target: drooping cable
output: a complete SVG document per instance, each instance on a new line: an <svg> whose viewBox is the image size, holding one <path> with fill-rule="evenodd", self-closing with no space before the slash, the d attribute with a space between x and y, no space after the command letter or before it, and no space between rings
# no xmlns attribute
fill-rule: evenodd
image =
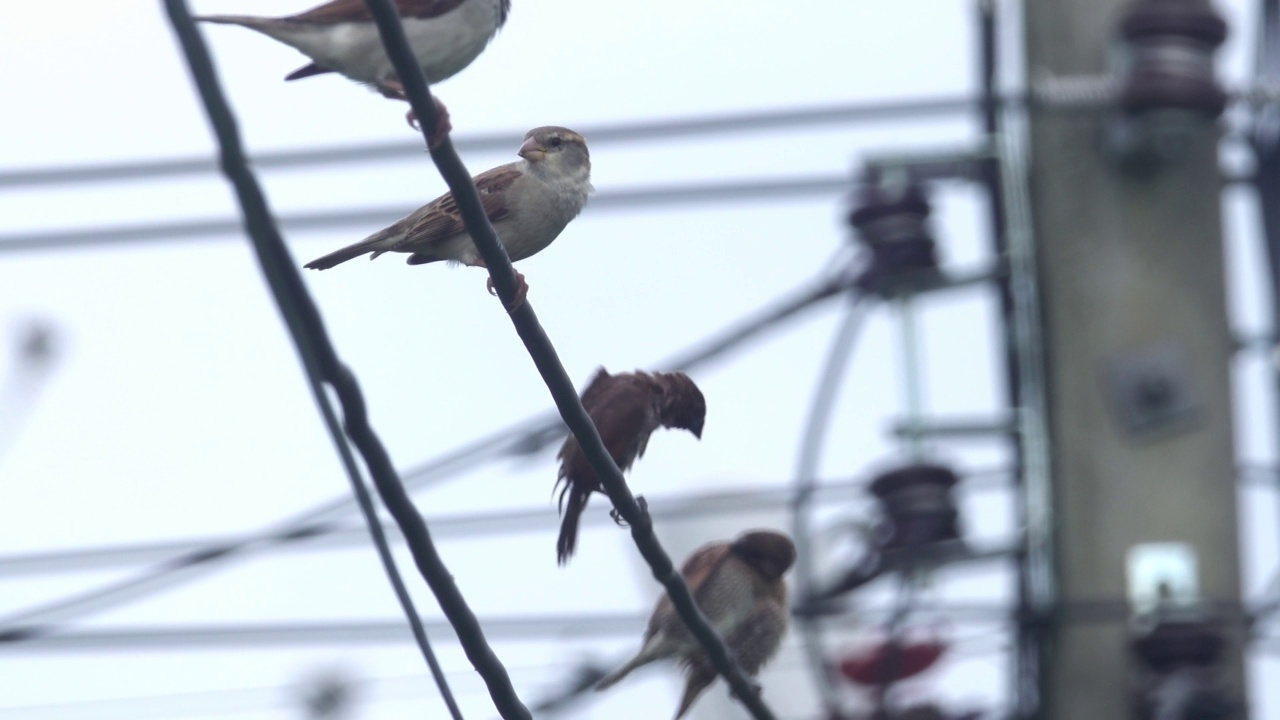
<svg viewBox="0 0 1280 720"><path fill-rule="evenodd" d="M792 535L797 552L795 581L800 598L809 598L815 586L815 560L810 539L812 532L810 513L813 499L818 488L816 476L841 381L847 375L849 361L870 303L866 295L850 295L850 304L833 339L817 383L802 434L796 465L792 502ZM822 643L820 620L805 613L797 618L802 646L811 673L828 716L840 717L840 701Z"/></svg>

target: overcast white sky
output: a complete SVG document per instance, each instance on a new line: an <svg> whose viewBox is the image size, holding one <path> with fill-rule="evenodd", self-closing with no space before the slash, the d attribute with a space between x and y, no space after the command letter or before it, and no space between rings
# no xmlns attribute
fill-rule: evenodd
<svg viewBox="0 0 1280 720"><path fill-rule="evenodd" d="M244 238L228 237L0 254L0 319L10 340L31 315L57 324L59 360L32 404L0 408L18 433L0 455L0 555L251 532L348 491L287 337ZM558 124L583 130L612 123L870 100L951 96L975 89L972 3L905 0L891 4L825 0L765 5L718 0L627 3L515 0L509 25L473 67L436 89L451 111L456 137ZM846 240L844 196L834 193L801 199L585 213L545 252L520 264L540 319L579 385L601 364L615 371L649 366L812 279ZM550 397L479 270L405 266L398 256L305 275L342 357L359 375L376 428L400 467L410 467L550 407ZM63 1L54 15L39 3L9 3L0 14L0 74L7 92L0 170L212 154L213 141L158 2ZM331 666L375 683L362 690L358 718L443 718L444 709L414 648L409 642L70 652L0 644L0 719L206 716L274 720L302 715L287 687ZM564 569L555 566L554 458L546 451L528 461L488 464L416 496L427 518L505 509L546 509L540 531L440 543L441 552L480 619L633 613L638 623L613 637L491 640L527 703L553 692L582 657L610 660L635 647L658 589L639 566L627 532L598 525L585 530L578 556ZM740 354L694 373L710 404L704 438L662 432L631 474L631 487L651 498L718 489L780 486L789 479L818 366L842 309L832 302ZM77 629L314 621L396 620L400 614L371 547L261 554L173 590L90 617ZM955 117L591 146L598 191L676 183L849 173L865 154L956 147L976 138L972 118ZM305 62L295 51L246 30L218 26L205 31L249 148L256 152L414 138L402 121L405 108L333 76L285 84L282 77ZM190 219L227 219L238 212L221 176L6 190L0 197L1 235ZM993 303L988 291L969 288L922 301L928 410L944 416L985 417L1001 407ZM879 309L865 327L835 416L820 475L857 476L897 455L886 429L902 408L896 325ZM427 155L410 150L401 161L263 173L276 212L419 205L445 189ZM957 707L996 706L1008 700L1008 665L997 638L960 649L925 684ZM1226 195L1236 325L1257 330L1265 324L1252 201L1244 190ZM973 188L946 184L935 191L935 226L948 265L974 269L987 259L983 196ZM568 716L637 719L671 714L680 688L673 668L639 674ZM0 617L141 570L119 569L0 578ZM1240 453L1244 460L1271 460L1272 415L1263 362L1240 362ZM1256 596L1276 562L1275 501L1263 490L1244 490L1247 590ZM799 653L791 643L765 674L766 697L784 719L808 719L816 713ZM694 523L656 520L672 555L760 524L786 528L780 513ZM994 603L1009 598L1008 572L948 572L931 593L941 601ZM432 635L468 718L493 717L487 693L448 634ZM965 493L968 533L979 541L999 542L1012 532L1006 492ZM1228 78L1243 78L1253 40L1246 1L1220 3L1236 31L1223 54ZM288 234L300 263L378 229L374 226ZM940 456L962 468L987 468L1008 461L999 442L945 446ZM195 12L288 14L311 3L201 0ZM225 690L237 692L139 705L104 705L98 700ZM402 551L402 569L425 616L440 616L433 600ZM700 704L701 718L724 717L725 691L718 683ZM515 158L510 151L465 155L472 172ZM1255 718L1280 713L1277 696L1255 692ZM859 502L823 508L826 519L865 512ZM955 625L957 636L993 638L992 626ZM1254 690L1277 669L1253 663ZM1018 75L1016 46L1009 44L1003 70Z"/></svg>

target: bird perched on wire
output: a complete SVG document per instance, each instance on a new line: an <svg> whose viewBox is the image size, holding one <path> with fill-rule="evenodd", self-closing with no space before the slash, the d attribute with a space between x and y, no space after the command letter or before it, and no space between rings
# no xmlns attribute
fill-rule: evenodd
<svg viewBox="0 0 1280 720"><path fill-rule="evenodd" d="M697 605L720 635L746 675L754 678L766 662L777 652L788 626L787 588L783 576L793 564L796 556L794 544L785 534L767 530L757 530L744 533L731 542L710 543L693 552L680 569ZM611 687L635 669L660 659L675 659L685 668L686 686L674 719L679 720L702 692L714 681L717 673L703 649L674 608L669 597L664 595L658 603L650 619L641 650L629 661L596 684L597 692Z"/></svg>
<svg viewBox="0 0 1280 720"><path fill-rule="evenodd" d="M620 470L625 472L645 451L651 434L660 427L685 429L700 440L707 406L703 394L688 376L682 372L662 373L635 372L612 375L601 367L581 395L582 404L596 426L604 446ZM563 519L557 545L558 563L564 565L575 550L580 518L593 492L604 493L599 478L588 462L575 437L570 434L559 451L560 467L555 487L561 487L558 502ZM610 513L616 522L621 522L615 510ZM638 502L644 507L643 497L637 497Z"/></svg>
<svg viewBox="0 0 1280 720"><path fill-rule="evenodd" d="M518 153L522 160L487 170L473 178L486 214L512 262L527 258L548 247L582 210L593 188L590 182L590 159L584 137L564 127L546 126L528 131ZM406 263L413 265L444 261L485 268L484 261L466 229L452 192L438 197L392 225L356 243L307 263L306 268L323 270L370 252L373 259L388 251L411 253ZM523 276L517 272L517 294L508 311L514 311L523 301L529 287ZM488 283L490 294L494 293L491 277Z"/></svg>
<svg viewBox="0 0 1280 720"><path fill-rule="evenodd" d="M407 96L385 51L374 19L363 0L335 0L291 16L272 18L238 15L214 15L195 18L205 22L237 25L254 30L296 49L314 61L286 76L288 81L334 72L371 87L388 98L407 100ZM439 83L458 73L478 57L506 21L510 8L510 0L394 0L410 46L428 82ZM438 99L434 102L440 119L430 135L430 147L437 147L452 128L446 107ZM416 125L416 115L411 109L406 116L411 125Z"/></svg>

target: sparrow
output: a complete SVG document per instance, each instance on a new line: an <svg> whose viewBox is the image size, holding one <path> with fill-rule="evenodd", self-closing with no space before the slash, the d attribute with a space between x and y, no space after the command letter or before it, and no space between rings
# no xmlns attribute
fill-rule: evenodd
<svg viewBox="0 0 1280 720"><path fill-rule="evenodd" d="M715 630L719 633L745 673L753 679L765 663L775 655L788 628L787 586L782 578L796 560L795 544L785 535L767 529L744 532L733 541L710 543L693 552L680 570L697 604ZM663 595L651 616L640 651L629 661L599 681L594 688L598 691L611 687L635 669L660 659L675 659L685 668L686 686L674 719L682 718L696 699L715 679L717 673L703 649L676 611L668 595Z"/></svg>
<svg viewBox="0 0 1280 720"><path fill-rule="evenodd" d="M684 429L701 439L706 409L705 397L690 378L682 372L664 373L631 372L612 375L604 368L599 368L581 395L581 402L595 425L606 449L623 473L644 453L651 434L660 427ZM560 488L558 503L563 519L557 543L558 564L564 565L575 550L580 519L592 492L604 492L598 477L588 462L572 433L565 441L558 454L560 466L555 488ZM610 516L621 525L620 519L615 509ZM636 499L646 509L643 496Z"/></svg>
<svg viewBox="0 0 1280 720"><path fill-rule="evenodd" d="M292 47L314 61L286 76L287 81L335 72L375 89L387 98L407 100L406 94L384 49L374 20L363 0L334 0L298 14L275 18L235 15L216 15L197 17L199 21L247 27ZM412 50L429 84L439 83L458 73L478 57L506 21L510 8L510 0L394 0ZM437 99L435 103L440 119L430 136L430 147L437 147L452 129L446 107ZM412 110L405 117L416 128L416 115Z"/></svg>
<svg viewBox="0 0 1280 720"><path fill-rule="evenodd" d="M585 141L580 134L562 127L548 126L529 130L517 154L522 160L487 170L473 178L484 209L512 262L527 258L548 247L583 208L593 188L590 182L590 159ZM361 255L372 253L371 259L389 251L409 253L407 264L416 265L444 261L482 268L486 266L464 225L452 192L438 197L402 219L356 243L307 263L306 268L324 270ZM517 294L508 310L513 312L523 303L529 285L517 271ZM492 278L488 282L489 294L494 294Z"/></svg>

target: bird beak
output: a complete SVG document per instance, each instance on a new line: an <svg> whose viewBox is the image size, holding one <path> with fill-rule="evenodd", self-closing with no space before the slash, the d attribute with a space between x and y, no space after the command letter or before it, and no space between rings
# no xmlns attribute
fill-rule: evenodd
<svg viewBox="0 0 1280 720"><path fill-rule="evenodd" d="M700 424L690 430L699 441L702 436L702 432L703 428L702 424Z"/></svg>
<svg viewBox="0 0 1280 720"><path fill-rule="evenodd" d="M529 138L523 143L518 152L519 156L531 162L537 162L542 160L546 154L545 148L534 138Z"/></svg>

